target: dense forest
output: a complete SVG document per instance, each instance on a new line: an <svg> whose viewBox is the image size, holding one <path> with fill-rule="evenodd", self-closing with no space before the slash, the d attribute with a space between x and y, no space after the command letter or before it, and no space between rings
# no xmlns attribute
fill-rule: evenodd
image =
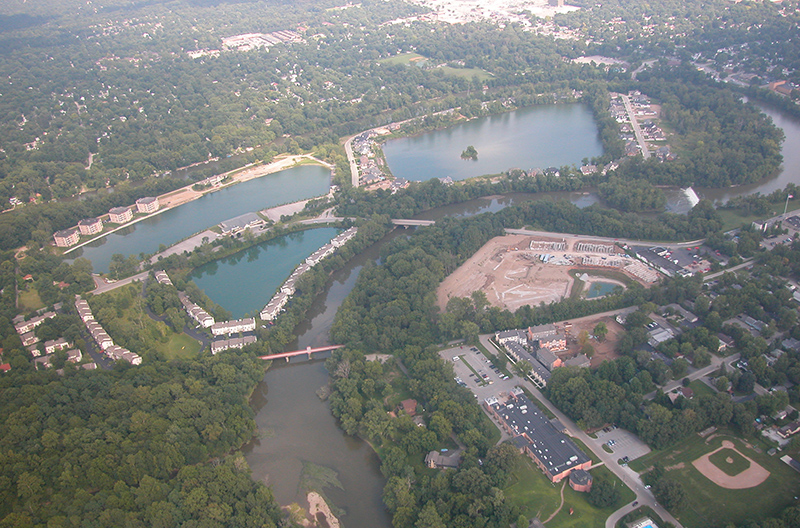
<svg viewBox="0 0 800 528"><path fill-rule="evenodd" d="M61 378L52 370L42 373L17 370L2 377L0 405L1 443L0 512L5 526L268 526L279 526L282 515L268 488L253 481L241 453L230 454L250 438L255 427L247 396L263 375L263 362L246 354L210 357L194 362L159 363L133 368L119 365L114 371L77 371L72 366Z"/></svg>

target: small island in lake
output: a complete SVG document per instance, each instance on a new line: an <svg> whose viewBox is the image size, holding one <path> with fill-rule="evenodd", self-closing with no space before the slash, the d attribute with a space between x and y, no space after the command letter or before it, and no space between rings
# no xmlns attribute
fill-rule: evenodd
<svg viewBox="0 0 800 528"><path fill-rule="evenodd" d="M474 146L470 145L461 153L461 158L466 160L470 159L476 162L478 158L478 154Z"/></svg>

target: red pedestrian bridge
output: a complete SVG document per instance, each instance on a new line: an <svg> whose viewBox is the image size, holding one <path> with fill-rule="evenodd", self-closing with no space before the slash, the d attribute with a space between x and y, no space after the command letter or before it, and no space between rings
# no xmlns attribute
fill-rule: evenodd
<svg viewBox="0 0 800 528"><path fill-rule="evenodd" d="M288 363L291 357L307 355L310 361L312 354L322 352L334 350L342 347L345 345L333 345L329 346L315 348L307 347L306 349L289 352L260 356L260 359L269 360L285 358Z"/></svg>

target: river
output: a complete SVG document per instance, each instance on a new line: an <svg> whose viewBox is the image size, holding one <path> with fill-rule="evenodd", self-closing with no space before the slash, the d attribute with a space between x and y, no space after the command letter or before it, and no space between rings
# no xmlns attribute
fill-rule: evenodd
<svg viewBox="0 0 800 528"><path fill-rule="evenodd" d="M78 250L69 256L76 257L82 256L91 260L95 272L107 272L113 254L133 255L157 253L160 243L169 246L193 234L215 225L220 222L248 212L252 212L282 204L327 194L330 184L330 169L317 165L304 165L275 173L224 188L193 201L166 211L109 235Z"/></svg>
<svg viewBox="0 0 800 528"><path fill-rule="evenodd" d="M299 503L306 508L305 491L301 486L301 480L308 462L334 471L342 488L326 487L323 491L336 508L346 513L340 519L345 527L390 528L391 522L381 498L385 482L379 470L380 461L369 445L357 438L345 436L325 403L314 392L330 381L321 359L310 362L297 358L291 363L275 361L254 393L251 400L260 437L244 447L243 451L253 473L253 477L270 485L279 504ZM299 348L329 345L329 331L337 309L352 289L359 273L365 263L377 259L380 248L389 240L403 234L396 231L351 260L345 267L332 275L325 292L316 299L305 320L297 329L297 339L292 347ZM260 252L257 256L263 258L268 253Z"/></svg>
<svg viewBox="0 0 800 528"><path fill-rule="evenodd" d="M559 104L528 107L511 112L475 119L443 130L387 141L382 148L393 176L414 181L448 177L459 180L482 175L499 173L512 168L528 169L580 165L582 159L602 155L602 148L593 116L586 106L581 104ZM478 161L462 160L460 155L468 145L474 146L478 153Z"/></svg>
<svg viewBox="0 0 800 528"><path fill-rule="evenodd" d="M759 193L765 195L779 189L784 189L788 183L800 184L800 120L783 113L776 109L762 104L758 104L759 109L772 118L773 122L784 131L785 139L782 147L783 165L779 173L773 177L757 183L722 189L696 189L699 196L710 200L716 203L723 203L737 196Z"/></svg>

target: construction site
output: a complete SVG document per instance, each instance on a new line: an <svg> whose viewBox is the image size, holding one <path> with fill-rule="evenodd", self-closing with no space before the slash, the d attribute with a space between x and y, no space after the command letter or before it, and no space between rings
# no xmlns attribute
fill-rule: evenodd
<svg viewBox="0 0 800 528"><path fill-rule="evenodd" d="M522 235L507 235L492 239L453 273L444 280L437 291L437 304L443 310L451 297L467 297L474 291L483 291L491 305L514 311L525 305L537 306L541 303L547 304L558 301L570 295L575 281L568 272L574 269L587 270L579 285L587 291L594 281L601 278L591 276L591 269L619 271L632 279L646 285L656 282L660 276L656 271L639 261L627 255L612 242L587 241L580 237L552 238Z"/></svg>

